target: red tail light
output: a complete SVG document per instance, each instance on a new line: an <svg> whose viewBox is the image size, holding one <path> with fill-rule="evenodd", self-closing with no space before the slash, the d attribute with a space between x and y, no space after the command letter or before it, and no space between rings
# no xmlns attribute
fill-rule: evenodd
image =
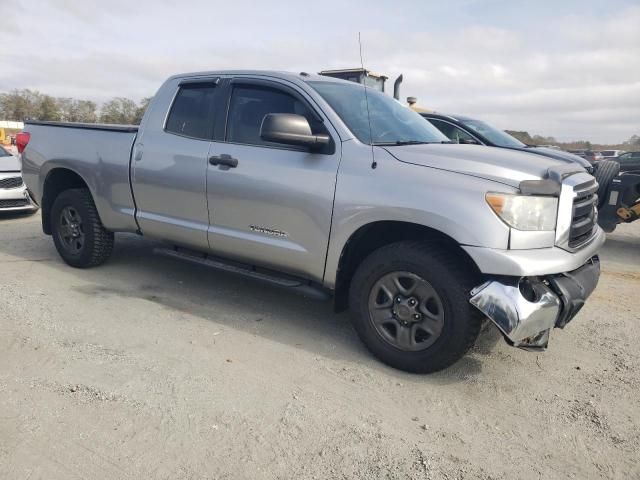
<svg viewBox="0 0 640 480"><path fill-rule="evenodd" d="M28 132L21 132L16 135L16 145L19 153L22 153L30 140L30 133Z"/></svg>

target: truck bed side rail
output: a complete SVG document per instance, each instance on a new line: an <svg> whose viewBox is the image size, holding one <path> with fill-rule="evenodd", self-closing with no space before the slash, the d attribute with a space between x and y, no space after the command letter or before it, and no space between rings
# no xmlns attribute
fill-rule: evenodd
<svg viewBox="0 0 640 480"><path fill-rule="evenodd" d="M119 131L122 132L137 132L139 127L135 125L108 124L94 123L66 122L47 121L27 120L24 125L39 125L56 127L67 128L73 128L93 130Z"/></svg>

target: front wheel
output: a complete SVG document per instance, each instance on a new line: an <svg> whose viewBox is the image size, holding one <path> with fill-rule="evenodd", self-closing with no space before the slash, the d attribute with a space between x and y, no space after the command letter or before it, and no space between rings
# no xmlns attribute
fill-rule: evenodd
<svg viewBox="0 0 640 480"><path fill-rule="evenodd" d="M460 359L474 343L480 331L482 314L469 303L469 292L479 282L469 266L456 258L454 253L440 247L418 242L399 242L381 248L368 256L357 269L351 283L350 294L350 304L354 326L359 336L371 352L386 364L402 370L418 373L429 373L444 369Z"/></svg>
<svg viewBox="0 0 640 480"><path fill-rule="evenodd" d="M52 234L57 251L66 263L76 268L88 268L102 264L108 259L112 251L114 240L114 234L106 230L102 224L90 192L86 189L71 189L62 192L54 201L51 212Z"/></svg>

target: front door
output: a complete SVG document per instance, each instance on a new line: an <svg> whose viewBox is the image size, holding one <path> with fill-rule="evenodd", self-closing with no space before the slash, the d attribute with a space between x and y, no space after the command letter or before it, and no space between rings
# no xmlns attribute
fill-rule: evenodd
<svg viewBox="0 0 640 480"><path fill-rule="evenodd" d="M336 179L340 156L340 145L337 134L322 115L311 107L304 93L275 81L234 79L229 88L228 113L224 137L211 143L210 158L207 174L207 192L210 218L209 245L214 252L256 265L270 266L318 281L322 280L330 231ZM305 149L266 142L260 138L260 128L263 118L269 113L294 113L306 116L315 133L328 133L332 138L331 144L322 152L313 153Z"/></svg>

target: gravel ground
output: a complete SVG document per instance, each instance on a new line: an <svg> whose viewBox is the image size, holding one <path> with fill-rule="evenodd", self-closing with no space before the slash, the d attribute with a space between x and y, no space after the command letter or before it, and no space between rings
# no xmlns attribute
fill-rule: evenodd
<svg viewBox="0 0 640 480"><path fill-rule="evenodd" d="M113 257L106 266L90 270L75 270L61 263L49 238L40 233L39 216L4 216L0 220L0 479L197 479L346 478L487 479L640 478L640 317L640 222L622 227L610 237L602 255L604 269L600 285L581 314L564 331L554 330L549 351L537 355L506 346L493 327L485 328L473 352L447 371L423 377L392 370L372 358L358 341L345 314L333 315L330 304L312 302L260 283L154 255L152 243L130 235L119 236Z"/></svg>

